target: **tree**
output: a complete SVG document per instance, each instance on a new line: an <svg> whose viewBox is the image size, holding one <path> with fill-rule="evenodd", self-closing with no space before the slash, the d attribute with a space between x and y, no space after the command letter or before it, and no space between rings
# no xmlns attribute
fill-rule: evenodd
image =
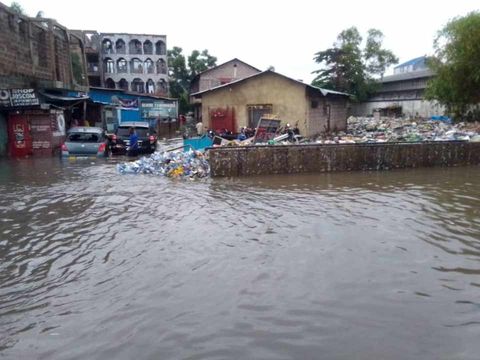
<svg viewBox="0 0 480 360"><path fill-rule="evenodd" d="M190 70L190 74L191 81L199 73L204 71L212 67L216 66L217 58L210 55L206 49L201 52L201 53L197 50L193 50L191 55L188 58L188 65Z"/></svg>
<svg viewBox="0 0 480 360"><path fill-rule="evenodd" d="M383 36L381 31L374 29L369 29L364 51L361 49L362 41L361 35L356 27L351 27L341 32L332 47L316 53L314 59L315 62L324 65L321 69L312 72L317 74L316 78L312 81L312 85L334 90L346 92L353 95L355 99L359 101L364 100L374 91L377 83L375 77L382 77L387 67L398 62L397 58L391 51L382 48Z"/></svg>
<svg viewBox="0 0 480 360"><path fill-rule="evenodd" d="M14 12L20 15L25 15L25 12L22 6L17 2L12 2L10 6L10 9Z"/></svg>
<svg viewBox="0 0 480 360"><path fill-rule="evenodd" d="M436 100L445 106L448 114L452 115L456 118L469 118L471 107L480 103L480 12L472 12L465 16L452 19L438 33L434 41L435 55L429 59L428 64L436 75L427 85L426 98L430 100Z"/></svg>
<svg viewBox="0 0 480 360"><path fill-rule="evenodd" d="M209 54L207 49L200 52L197 50L193 50L190 56L188 56L188 67L182 48L178 47L173 47L168 53L169 74L170 78L169 84L170 90L170 96L174 97L179 99L179 108L182 113L192 110L188 100L188 93L191 83L197 74L210 68L216 66L217 58Z"/></svg>

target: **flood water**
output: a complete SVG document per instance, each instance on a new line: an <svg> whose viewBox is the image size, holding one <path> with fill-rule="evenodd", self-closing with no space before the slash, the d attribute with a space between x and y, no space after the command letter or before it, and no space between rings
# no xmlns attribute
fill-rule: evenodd
<svg viewBox="0 0 480 360"><path fill-rule="evenodd" d="M363 173L347 173L182 181L143 175L117 175L114 160L65 163L55 159L3 160L0 165L0 358L10 359L432 359L479 359L480 349L480 167L424 169Z"/></svg>

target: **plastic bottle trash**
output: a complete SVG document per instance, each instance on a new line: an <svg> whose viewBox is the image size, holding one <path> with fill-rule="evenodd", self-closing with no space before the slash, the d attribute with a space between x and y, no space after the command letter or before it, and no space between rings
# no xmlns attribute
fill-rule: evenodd
<svg viewBox="0 0 480 360"><path fill-rule="evenodd" d="M200 178L209 176L210 172L210 167L208 161L203 153L191 150L187 152L156 152L148 157L143 157L135 161L117 164L117 171L121 174L151 174L159 176L165 176L173 178Z"/></svg>

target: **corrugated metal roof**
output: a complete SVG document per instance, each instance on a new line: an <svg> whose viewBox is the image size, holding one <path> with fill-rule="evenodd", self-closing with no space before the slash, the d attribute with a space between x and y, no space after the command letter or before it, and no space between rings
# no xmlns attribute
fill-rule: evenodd
<svg viewBox="0 0 480 360"><path fill-rule="evenodd" d="M229 83L220 85L213 88L190 94L192 96L196 96L200 95L230 86L243 82L255 77L261 76L265 74L270 73L280 76L288 80L302 85L309 88L321 92L322 96L333 95L350 96L350 94L345 93L317 87L313 86L291 78L281 74L275 72L271 70L268 70L255 74L249 76Z"/></svg>
<svg viewBox="0 0 480 360"><path fill-rule="evenodd" d="M236 61L248 66L259 72L261 72L262 71L253 66L237 58L234 58L230 60L221 64L205 70L195 75L194 79L193 80L197 79L199 76L218 68L223 66L229 63Z"/></svg>
<svg viewBox="0 0 480 360"><path fill-rule="evenodd" d="M409 72L387 76L380 80L381 83L387 83L391 82L408 80L420 78L433 77L434 75L433 71L429 69L423 69L425 70L421 70L410 72Z"/></svg>
<svg viewBox="0 0 480 360"><path fill-rule="evenodd" d="M426 56L422 56L410 60L399 65L395 66L395 69L400 68L406 66L414 65L420 63L424 63L426 59Z"/></svg>

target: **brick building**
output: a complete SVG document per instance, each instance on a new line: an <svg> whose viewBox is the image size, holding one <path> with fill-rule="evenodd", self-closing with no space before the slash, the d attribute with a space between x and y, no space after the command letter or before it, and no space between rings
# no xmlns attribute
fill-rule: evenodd
<svg viewBox="0 0 480 360"><path fill-rule="evenodd" d="M236 58L233 59L222 64L202 72L196 75L191 84L190 93L191 94L200 92L235 81L242 79L261 72L262 71ZM195 119L199 119L202 111L201 108L201 98L195 97L190 97L190 101L194 106L194 115Z"/></svg>
<svg viewBox="0 0 480 360"><path fill-rule="evenodd" d="M9 146L27 147L28 152L51 152L58 144L57 138L65 129L65 119L72 115L74 107L66 105L82 102L88 90L83 44L81 39L69 33L67 29L52 19L26 17L12 12L9 7L0 2L0 65L0 155L6 155ZM65 113L58 108L70 108Z"/></svg>

